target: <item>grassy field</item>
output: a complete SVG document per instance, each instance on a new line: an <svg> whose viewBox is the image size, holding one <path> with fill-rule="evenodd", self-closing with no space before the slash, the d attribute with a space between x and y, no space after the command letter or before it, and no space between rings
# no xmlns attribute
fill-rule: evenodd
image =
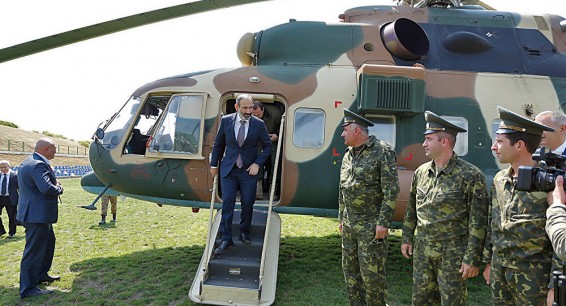
<svg viewBox="0 0 566 306"><path fill-rule="evenodd" d="M194 305L187 296L204 248L208 215L207 209L195 214L186 208L165 206L161 208L154 204L130 199L118 202L118 223L99 227L99 211L88 211L75 206L89 203L95 196L85 192L80 188L79 179L63 180L65 189L59 214L59 222L54 226L57 239L54 262L51 273L63 276L62 280L49 287L57 292L46 297L31 298L22 302L18 296L19 278L19 265L25 241L24 230L20 226L14 239L0 238L0 305ZM348 305L340 264L340 238L338 234L337 219L290 215L282 215L282 232L276 305ZM388 264L388 305L410 305L411 285L411 263L400 255L399 244L400 231L392 231ZM478 276L469 285L469 305L489 305L488 289ZM7 227L6 213L2 217Z"/></svg>

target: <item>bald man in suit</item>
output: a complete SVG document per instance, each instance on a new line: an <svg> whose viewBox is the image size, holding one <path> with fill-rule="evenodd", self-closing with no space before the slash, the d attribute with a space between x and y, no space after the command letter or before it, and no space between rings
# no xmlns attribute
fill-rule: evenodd
<svg viewBox="0 0 566 306"><path fill-rule="evenodd" d="M24 298L52 293L54 291L38 288L39 283L50 283L61 278L57 276L50 276L48 272L52 264L55 246L55 236L52 224L58 221L58 196L63 193L63 188L58 181L48 161L54 158L56 151L55 143L50 138L42 138L36 142L35 152L24 160L18 174L18 184L20 189L19 206L16 219L21 222L26 230L26 242L22 258L20 272L20 298Z"/></svg>

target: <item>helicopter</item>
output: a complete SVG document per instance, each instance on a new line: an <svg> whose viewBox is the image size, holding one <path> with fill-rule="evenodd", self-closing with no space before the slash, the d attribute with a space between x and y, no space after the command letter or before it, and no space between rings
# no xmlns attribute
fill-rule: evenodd
<svg viewBox="0 0 566 306"><path fill-rule="evenodd" d="M411 6L378 5L351 8L342 13L336 23L295 20L241 36L237 46L237 54L242 66L185 73L153 81L136 89L122 107L97 130L89 150L90 161L94 171L81 179L82 189L100 196L106 194L123 195L159 204L191 207L195 210L221 207L221 190L210 173L209 157L221 116L235 112L235 98L242 93L250 94L272 112L283 116L278 145L280 156L272 182L279 182L279 194L275 194L273 183L269 201L256 201L254 210L336 217L340 166L345 147L341 136L343 110L348 109L361 114L374 123L370 133L390 144L396 150L401 192L398 199L393 221L402 222L413 171L427 160L421 145L425 110L430 110L468 131L458 134L455 153L482 169L489 181L502 167L490 151L493 134L499 124L496 106L501 106L530 118L544 110L565 110L566 96L566 19L556 15L529 15L493 10L485 5L462 5L457 0L419 1ZM213 243L216 232L210 231L200 273L195 279L190 298L207 304L206 296L212 296L205 283L213 268L207 268L212 261L208 243ZM55 46L47 41L46 49ZM273 242L268 249L277 249ZM198 1L204 5L214 2Z"/></svg>
<svg viewBox="0 0 566 306"><path fill-rule="evenodd" d="M137 89L126 104L102 127L103 132L90 147L91 163L95 173L85 176L82 181L85 190L97 193L110 183L111 189L125 195L156 203L204 208L208 207L212 182L208 160L220 116L234 112L234 98L241 93L249 93L273 111L287 116L282 137L281 193L274 210L279 212L331 216L336 215L338 176L344 145L340 135L342 111L346 108L362 113L376 125L369 131L397 149L400 185L406 191L414 169L427 160L420 145L422 137L418 132L424 125L423 110L435 111L469 131L458 136L456 153L481 168L488 177L500 169L490 150L491 135L498 122L495 107L501 105L529 117L543 110L563 108L562 78L566 77L565 35L562 16L530 16L457 6L451 8L376 6L356 8L346 11L338 24L294 21L258 32L244 34L238 45L238 55L243 67L189 73L155 81ZM402 192L399 198L394 221L402 221L408 192ZM136 149L131 148L134 141L144 144ZM461 24L455 20L463 18L469 21Z"/></svg>

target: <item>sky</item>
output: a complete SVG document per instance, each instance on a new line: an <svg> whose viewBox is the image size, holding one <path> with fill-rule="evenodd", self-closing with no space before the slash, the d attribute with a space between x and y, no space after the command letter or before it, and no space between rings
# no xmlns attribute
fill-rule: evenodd
<svg viewBox="0 0 566 306"><path fill-rule="evenodd" d="M350 8L377 4L392 5L393 0L272 0L183 17L112 34L6 62L0 64L0 120L11 121L24 130L47 131L77 140L88 140L101 122L105 121L125 103L133 91L145 84L161 78L196 71L241 66L236 54L236 45L241 36L247 32L257 32L288 21L288 19L338 22L338 15ZM129 1L103 0L91 1L55 0L20 0L0 2L0 48L6 47L73 29L143 12L189 2L180 0L151 0ZM551 13L566 17L566 2L562 0L483 0L488 4L500 10L528 13Z"/></svg>

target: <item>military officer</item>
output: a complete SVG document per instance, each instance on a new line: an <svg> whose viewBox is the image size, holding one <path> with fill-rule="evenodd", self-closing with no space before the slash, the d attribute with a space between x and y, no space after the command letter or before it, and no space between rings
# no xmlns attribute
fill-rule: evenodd
<svg viewBox="0 0 566 306"><path fill-rule="evenodd" d="M349 300L351 305L385 305L385 264L387 253L387 237L399 190L395 151L389 145L373 136L369 135L368 126L374 126L372 122L357 114L345 109L342 137L348 147L342 161L340 177L339 198L339 212L340 230L342 234L342 263Z"/></svg>
<svg viewBox="0 0 566 306"><path fill-rule="evenodd" d="M432 160L418 167L413 176L409 199L403 226L401 252L407 259L413 254L413 280L412 305L466 305L467 295L466 279L479 275L487 223L488 194L484 175L477 167L458 157L454 151L457 134L466 130L449 122L432 112L425 111L426 127L423 145L426 155Z"/></svg>
<svg viewBox="0 0 566 306"><path fill-rule="evenodd" d="M538 123L498 106L499 115L501 122L495 136L495 140L491 148L501 164L510 163L509 168L499 171L494 177L491 192L491 209L490 222L484 255L486 266L483 276L491 288L493 305L544 305L547 297L553 253L551 243L545 232L545 213L548 207L547 194L543 192L532 192L520 191L516 189L518 171L520 166L535 166L537 162L531 159L540 142L543 131L554 131L549 127Z"/></svg>

